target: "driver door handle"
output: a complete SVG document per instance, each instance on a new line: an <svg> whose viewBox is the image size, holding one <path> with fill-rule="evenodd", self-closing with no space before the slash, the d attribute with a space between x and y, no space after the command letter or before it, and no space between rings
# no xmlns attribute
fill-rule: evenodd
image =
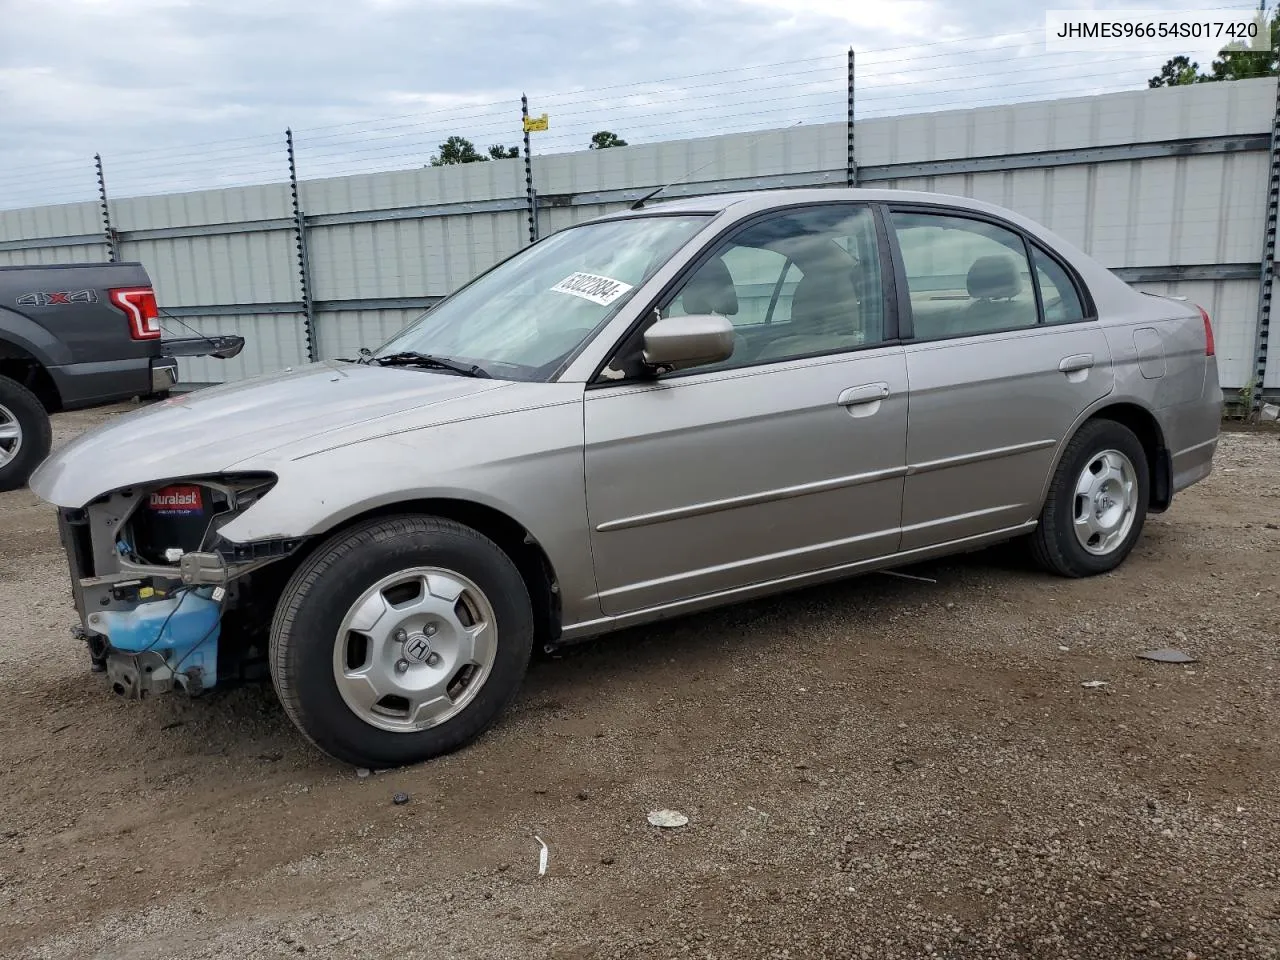
<svg viewBox="0 0 1280 960"><path fill-rule="evenodd" d="M878 402L887 398L890 394L890 389L888 383L880 382L851 387L842 391L837 398L837 404L844 407L850 407Z"/></svg>

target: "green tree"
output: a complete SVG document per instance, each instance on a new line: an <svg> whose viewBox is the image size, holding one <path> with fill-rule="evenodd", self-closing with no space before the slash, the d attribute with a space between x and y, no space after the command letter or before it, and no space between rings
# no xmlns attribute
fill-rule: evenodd
<svg viewBox="0 0 1280 960"><path fill-rule="evenodd" d="M604 130L595 133L592 137L589 149L604 149L614 147L626 146L627 142L619 137L611 131Z"/></svg>
<svg viewBox="0 0 1280 960"><path fill-rule="evenodd" d="M464 137L454 135L450 137L444 142L439 145L439 152L431 157L429 163L432 167L487 161L489 158L477 152L472 142Z"/></svg>
<svg viewBox="0 0 1280 960"><path fill-rule="evenodd" d="M493 159L506 159L519 157L520 153L519 147L515 146L508 147L499 144L497 145L491 145L488 149L489 156Z"/></svg>
<svg viewBox="0 0 1280 960"><path fill-rule="evenodd" d="M1180 55L1167 61L1162 68L1161 73L1148 81L1149 88L1190 84L1203 81L1198 77L1199 64L1191 61L1187 56Z"/></svg>
<svg viewBox="0 0 1280 960"><path fill-rule="evenodd" d="M1211 74L1204 76L1205 81L1234 80L1277 75L1277 68L1280 64L1280 7L1269 21L1270 50L1258 51L1251 49L1249 44L1242 42L1231 44L1211 63Z"/></svg>
<svg viewBox="0 0 1280 960"><path fill-rule="evenodd" d="M1185 56L1174 57L1163 66L1160 74L1148 81L1149 88L1280 75L1280 8L1276 9L1267 25L1271 39L1270 50L1256 51L1246 41L1237 41L1225 47L1212 63L1208 73L1200 73L1198 65Z"/></svg>

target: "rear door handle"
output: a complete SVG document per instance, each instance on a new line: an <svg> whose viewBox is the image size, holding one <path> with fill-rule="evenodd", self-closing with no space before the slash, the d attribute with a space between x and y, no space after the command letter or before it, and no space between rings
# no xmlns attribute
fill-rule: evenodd
<svg viewBox="0 0 1280 960"><path fill-rule="evenodd" d="M1094 366L1094 358L1093 354L1080 354L1063 358L1060 362L1058 369L1064 373L1072 373L1090 369Z"/></svg>
<svg viewBox="0 0 1280 960"><path fill-rule="evenodd" d="M837 400L838 405L848 407L874 403L884 400L891 394L888 383L880 382L851 387L841 392Z"/></svg>

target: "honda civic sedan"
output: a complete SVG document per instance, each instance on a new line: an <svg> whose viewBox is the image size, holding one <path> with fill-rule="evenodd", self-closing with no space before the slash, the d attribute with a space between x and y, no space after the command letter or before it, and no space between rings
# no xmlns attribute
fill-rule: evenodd
<svg viewBox="0 0 1280 960"><path fill-rule="evenodd" d="M968 199L910 192L832 189L760 192L671 201L605 216L544 238L465 285L379 349L182 396L120 418L68 444L38 468L31 489L56 506L88 657L117 693L137 699L177 689L192 693L268 670L287 714L317 747L339 760L377 768L419 761L465 745L493 723L514 698L533 653L637 624L1018 538L1051 574L1082 578L1115 569L1139 540L1146 516L1210 473L1222 407L1209 315L1192 303L1136 291L1085 254L1022 215Z"/></svg>

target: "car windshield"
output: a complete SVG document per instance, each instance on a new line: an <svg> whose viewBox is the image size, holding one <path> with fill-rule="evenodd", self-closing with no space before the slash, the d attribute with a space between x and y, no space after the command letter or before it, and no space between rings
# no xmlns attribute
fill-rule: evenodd
<svg viewBox="0 0 1280 960"><path fill-rule="evenodd" d="M603 323L612 317L650 276L675 254L707 221L707 216L669 216L651 215L572 227L553 235L509 259L436 306L375 352L370 362L410 362L434 357L456 366L476 367L484 374L500 379L545 380Z"/></svg>

